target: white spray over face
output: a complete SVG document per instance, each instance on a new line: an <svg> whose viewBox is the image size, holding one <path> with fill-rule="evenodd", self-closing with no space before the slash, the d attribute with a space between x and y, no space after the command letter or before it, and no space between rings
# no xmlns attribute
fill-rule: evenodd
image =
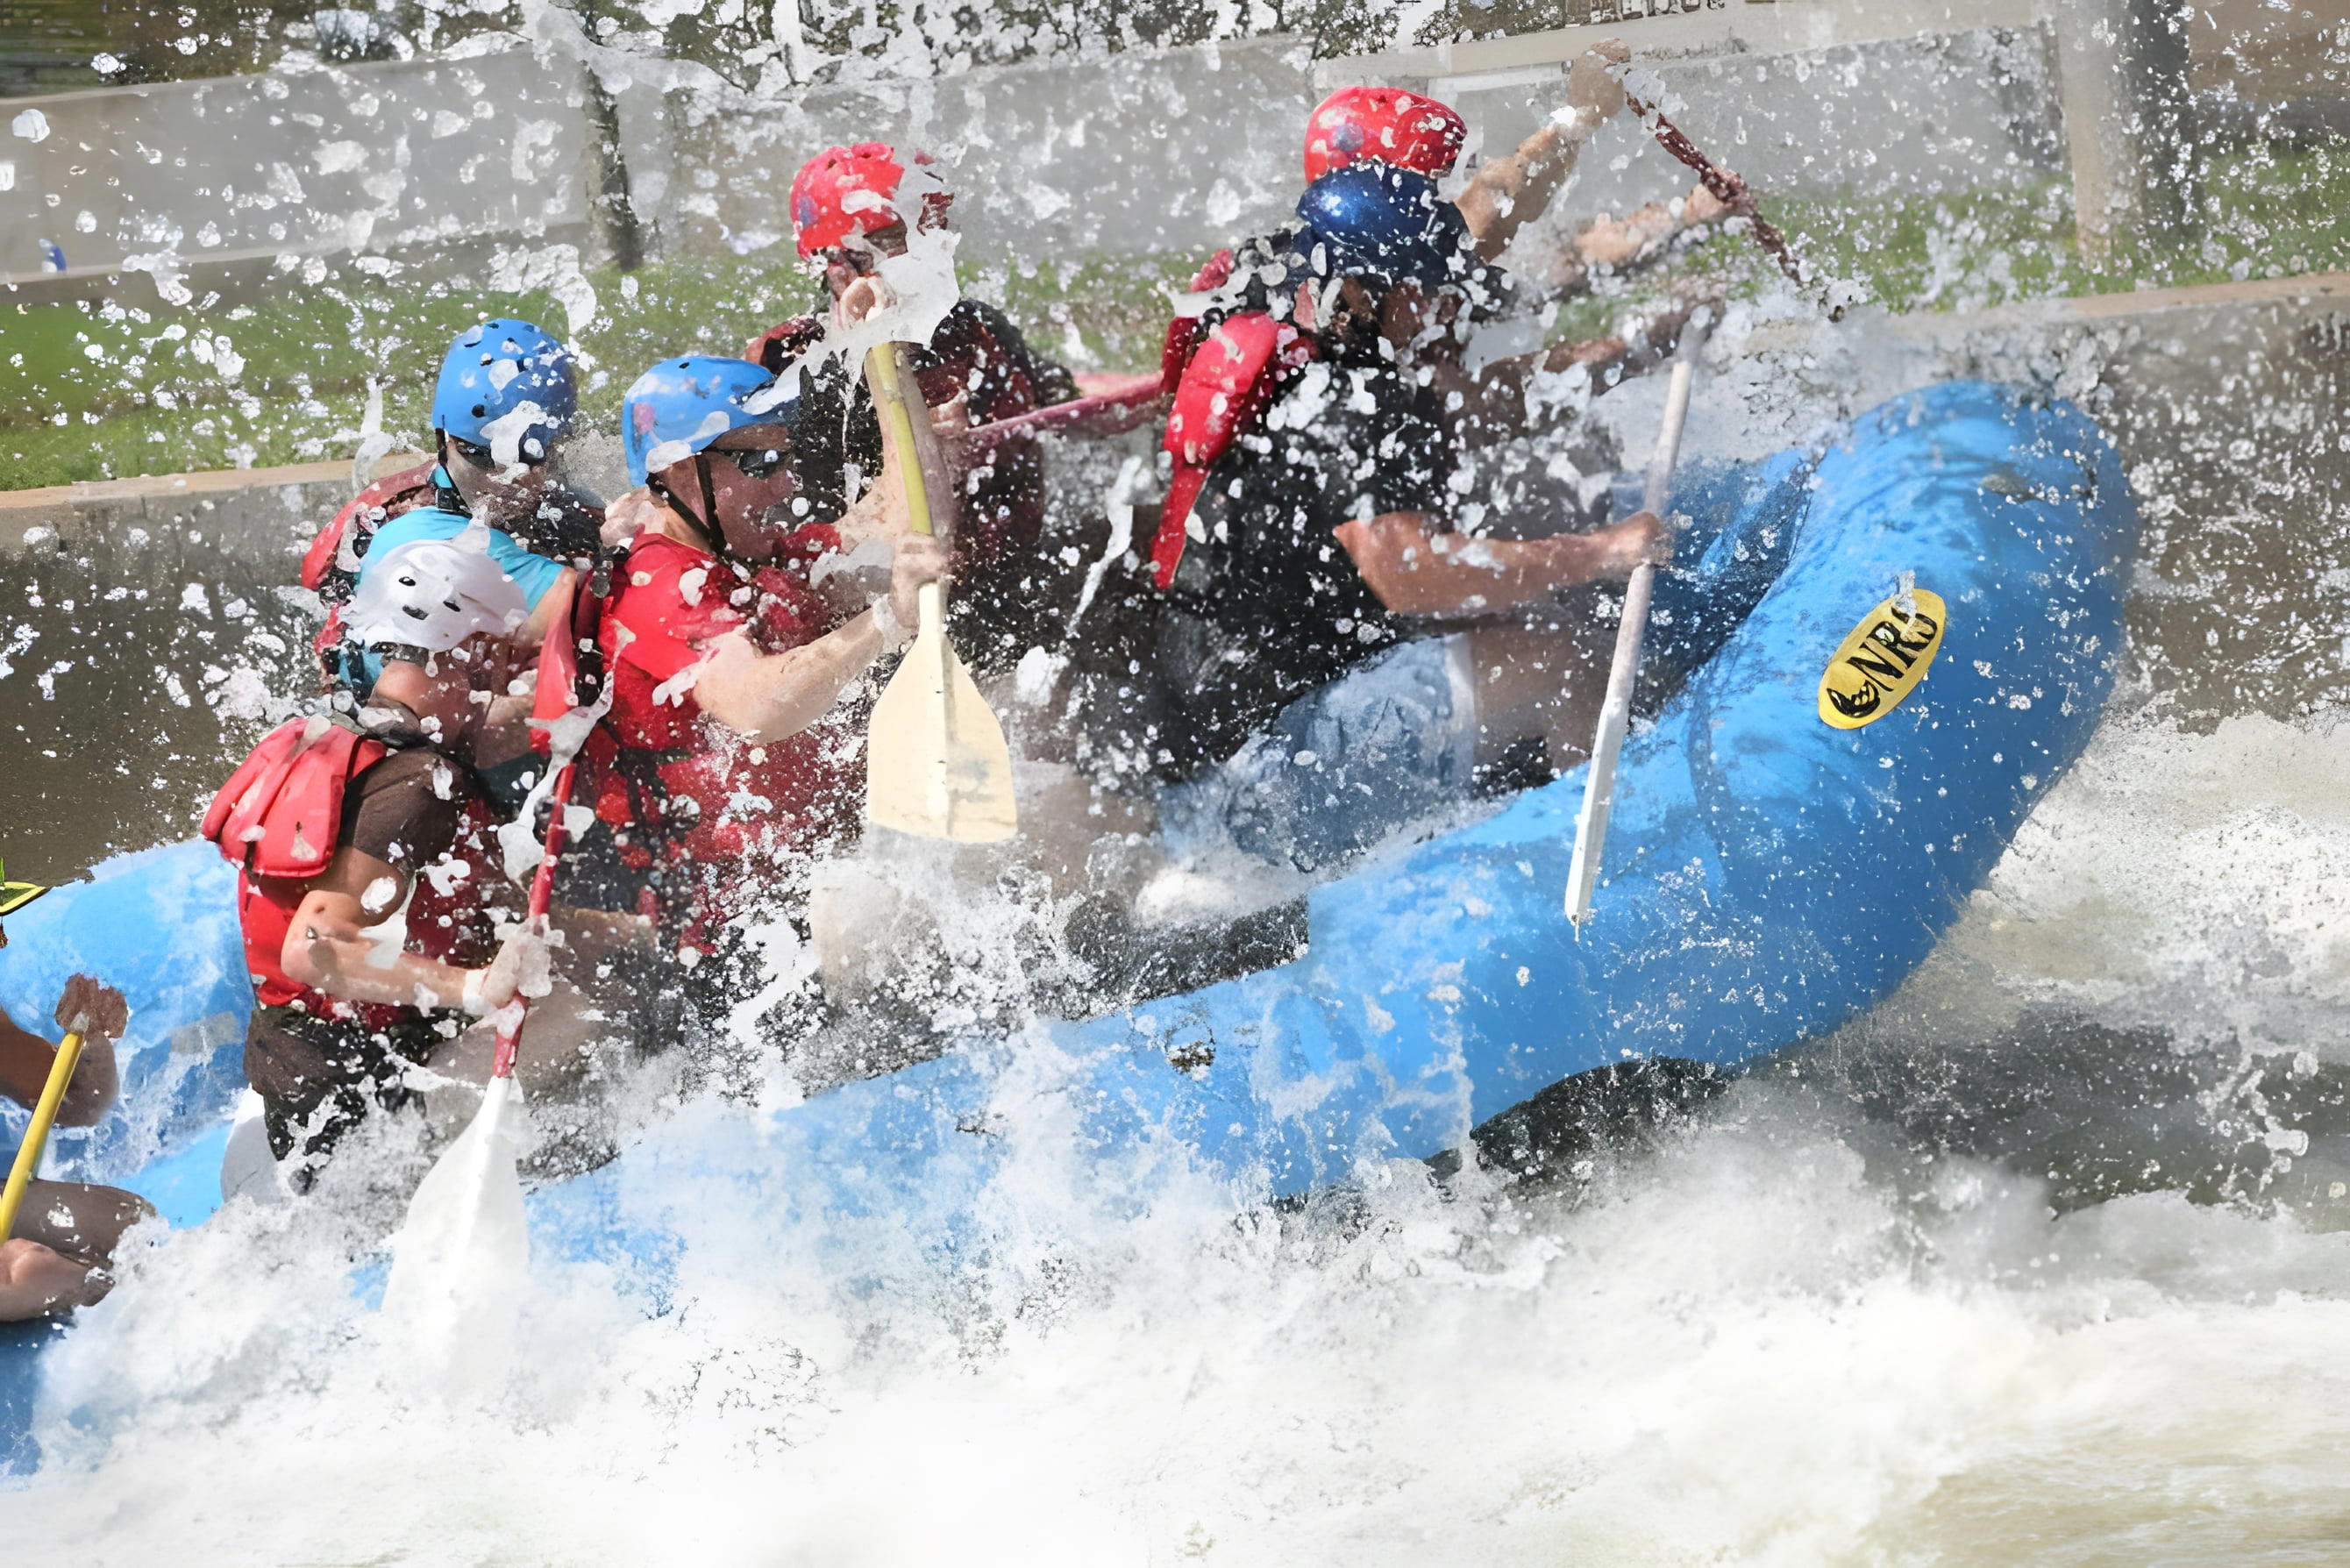
<svg viewBox="0 0 2350 1568"><path fill-rule="evenodd" d="M881 306L857 323L835 324L821 346L821 356L860 369L868 350L894 340L926 346L957 304L961 292L954 260L959 236L943 226L925 226L921 220L925 208L944 192L943 176L934 164L915 161L905 172L891 205L905 228L905 248L901 254L879 256L874 264L884 295Z"/></svg>

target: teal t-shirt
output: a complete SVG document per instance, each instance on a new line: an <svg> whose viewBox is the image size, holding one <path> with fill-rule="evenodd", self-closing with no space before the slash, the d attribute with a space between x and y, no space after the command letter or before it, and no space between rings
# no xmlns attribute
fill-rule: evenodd
<svg viewBox="0 0 2350 1568"><path fill-rule="evenodd" d="M435 507L415 509L386 522L376 529L359 563L359 581L364 582L370 564L401 546L423 541L451 541L475 524L473 518ZM504 532L487 529L487 555L521 589L528 605L533 608L556 584L564 569L563 564L528 551Z"/></svg>
<svg viewBox="0 0 2350 1568"><path fill-rule="evenodd" d="M374 532L359 566L358 580L362 584L371 565L401 546L422 541L452 540L474 525L474 519L433 506L413 510L383 523ZM559 579L565 566L559 562L531 553L501 530L487 529L487 555L519 587L528 606L533 609ZM382 658L371 649L361 652L359 659L369 686L381 675Z"/></svg>

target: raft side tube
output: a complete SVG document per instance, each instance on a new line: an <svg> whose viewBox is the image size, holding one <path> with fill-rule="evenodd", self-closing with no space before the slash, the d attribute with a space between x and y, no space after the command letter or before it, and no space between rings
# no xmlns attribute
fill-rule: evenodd
<svg viewBox="0 0 2350 1568"><path fill-rule="evenodd" d="M770 1178L751 1183L777 1227L821 1237L828 1218L961 1234L1014 1139L1025 1158L1058 1138L1108 1202L1149 1203L1150 1169L1170 1158L1225 1179L1243 1204L1350 1179L1367 1160L1429 1157L1465 1145L1469 1129L1575 1073L1646 1055L1736 1064L1831 1028L1878 1001L1921 961L1991 868L2033 805L2086 744L2114 677L2137 515L2111 443L2080 410L1983 383L1955 383L1906 395L1863 417L1812 472L1784 568L1716 655L1623 753L1615 820L1592 921L1578 941L1562 909L1583 772L1523 794L1500 814L1321 888L1310 898L1310 950L1279 968L983 1051L961 1052L770 1115L740 1156L769 1161ZM1835 728L1819 717L1821 676L1842 643L1907 587L1939 595L1948 613L1923 682L1862 728ZM740 1184L744 1175L664 1134L599 1171L535 1198L545 1246L568 1251L617 1245L608 1225L653 1219L683 1168Z"/></svg>

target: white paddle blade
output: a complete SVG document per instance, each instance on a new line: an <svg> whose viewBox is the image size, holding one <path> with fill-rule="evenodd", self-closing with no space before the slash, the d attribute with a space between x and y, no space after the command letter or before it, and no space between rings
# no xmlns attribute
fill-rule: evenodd
<svg viewBox="0 0 2350 1568"><path fill-rule="evenodd" d="M527 1282L528 1246L522 1190L516 1167L520 1111L512 1077L492 1078L476 1116L418 1186L403 1225L392 1241L392 1260L382 1304L382 1316L422 1385L452 1397L487 1388L502 1377L512 1354L515 1323Z"/></svg>
<svg viewBox="0 0 2350 1568"><path fill-rule="evenodd" d="M1009 753L1002 728L945 638L937 587L923 587L920 628L903 661L875 705L869 731L868 817L877 825L918 836L964 843L997 842L1011 837L1019 830Z"/></svg>

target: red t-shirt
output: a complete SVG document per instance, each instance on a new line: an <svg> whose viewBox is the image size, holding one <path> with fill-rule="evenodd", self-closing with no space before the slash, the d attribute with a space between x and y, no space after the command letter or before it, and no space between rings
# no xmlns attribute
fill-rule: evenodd
<svg viewBox="0 0 2350 1568"><path fill-rule="evenodd" d="M812 857L854 836L863 785L863 732L845 708L785 739L757 745L703 714L693 691L694 675L717 639L741 629L763 655L805 645L836 628L845 618L791 572L775 567L750 569L666 535L643 535L632 545L600 633L614 700L606 722L626 756L598 778L597 811L607 822L633 825L671 861L691 862L703 874L690 923L721 922L744 906L757 881L791 877ZM646 823L641 796L655 784L667 802L660 823Z"/></svg>

